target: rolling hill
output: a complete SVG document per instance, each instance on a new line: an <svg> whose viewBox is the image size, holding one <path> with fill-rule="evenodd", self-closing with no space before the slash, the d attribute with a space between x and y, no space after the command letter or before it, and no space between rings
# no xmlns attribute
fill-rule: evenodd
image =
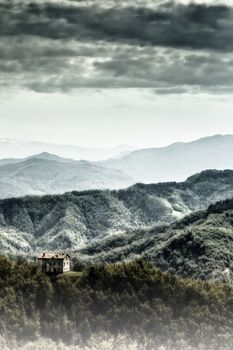
<svg viewBox="0 0 233 350"><path fill-rule="evenodd" d="M142 149L131 152L120 159L111 159L101 162L103 166L124 171L137 182L150 183L170 181L183 181L191 175L207 169L216 169L220 170L227 169L233 169L233 135L217 135L204 138L192 142L184 143L180 142L161 148Z"/></svg>
<svg viewBox="0 0 233 350"><path fill-rule="evenodd" d="M233 135L216 135L187 143L178 143L162 148L143 149L131 152L127 151L123 151L124 147L118 147L124 152L107 160L99 162L91 162L83 160L78 161L71 158L63 158L54 154L44 152L21 159L17 158L6 158L0 160L0 198L19 197L26 195L60 194L69 191L79 191L93 189L114 189L125 188L138 182L147 183L152 183L172 181L183 181L193 174L198 173L207 169L216 169L220 170L229 169L233 169Z"/></svg>
<svg viewBox="0 0 233 350"><path fill-rule="evenodd" d="M118 235L105 237L103 240L99 239L89 243L86 247L75 252L82 264L90 264L112 263L135 260L141 258L152 262L163 271L204 280L208 279L233 283L233 199L212 204L207 210L197 212L186 217L182 220L170 225L157 226L148 230L139 230L131 231Z"/></svg>
<svg viewBox="0 0 233 350"><path fill-rule="evenodd" d="M233 171L206 171L191 177L182 183L166 183L146 185L138 184L127 189L118 191L100 190L66 193L62 195L50 195L39 197L30 196L22 198L13 198L0 201L0 252L6 254L32 256L36 251L49 250L67 250L84 259L91 261L101 261L106 258L106 261L118 260L120 255L124 258L140 256L142 252L146 251L145 246L151 247L150 243L152 238L144 229L156 225L165 227L163 232L158 231L161 237L168 237L167 225L172 223L195 211L207 208L210 204L220 200L233 197ZM103 255L94 256L84 249L91 249L93 244L97 244ZM114 249L114 241L122 238L125 243L125 247L120 246L118 253ZM130 251L135 241L139 251ZM156 259L157 253L153 253L151 258ZM128 245L129 238L132 237L132 244ZM129 253L126 254L124 249L129 249ZM134 238L138 233L138 241ZM144 241L145 236L149 239Z"/></svg>
<svg viewBox="0 0 233 350"><path fill-rule="evenodd" d="M78 161L62 158L45 152L38 155L28 157L24 159L8 159L0 160L0 198L18 197L28 195L39 195L61 193L68 191L77 190L113 188L117 188L126 187L131 184L133 180L129 176L118 170L110 169L84 161Z"/></svg>

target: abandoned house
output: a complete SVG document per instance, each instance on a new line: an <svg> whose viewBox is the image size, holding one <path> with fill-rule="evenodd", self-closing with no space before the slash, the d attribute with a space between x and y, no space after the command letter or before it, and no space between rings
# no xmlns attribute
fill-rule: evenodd
<svg viewBox="0 0 233 350"><path fill-rule="evenodd" d="M37 256L37 260L39 265L41 268L41 270L47 274L54 274L54 275L63 273L69 271L70 271L70 256L66 253L55 253L43 252Z"/></svg>

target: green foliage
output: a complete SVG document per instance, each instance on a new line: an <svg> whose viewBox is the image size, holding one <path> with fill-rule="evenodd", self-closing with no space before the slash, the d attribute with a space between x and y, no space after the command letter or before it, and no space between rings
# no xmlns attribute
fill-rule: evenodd
<svg viewBox="0 0 233 350"><path fill-rule="evenodd" d="M108 262L114 263L122 261L128 261L141 257L151 262L162 270L188 277L196 278L206 280L214 280L233 284L233 199L211 205L206 211L200 211L192 214L177 222L170 225L156 226L149 230L145 229L141 230L132 231L96 240L92 242L84 248L77 251L76 254L83 263L95 264Z"/></svg>
<svg viewBox="0 0 233 350"><path fill-rule="evenodd" d="M154 344L161 345L169 341L177 345L182 342L193 347L197 347L201 344L209 349L231 349L233 345L233 289L230 285L215 283L210 283L177 277L168 273L164 273L157 269L150 263L140 260L135 262L120 264L93 266L85 269L82 274L65 274L53 280L49 280L46 276L37 271L36 267L23 261L14 262L2 256L0 262L1 269L0 308L1 317L0 324L0 334L10 339L17 338L19 342L26 338L35 339L39 336L46 337L56 341L60 339L68 344L84 344L95 334L101 334L105 332L116 337L120 334L127 334L142 344L149 339L153 339Z"/></svg>
<svg viewBox="0 0 233 350"><path fill-rule="evenodd" d="M227 198L233 197L233 171L207 171L193 177L182 183L163 183L146 185L142 184L137 184L127 189L117 191L99 190L66 193L62 195L48 195L41 197L29 197L0 200L0 250L3 254L31 256L33 250L65 250L74 251L96 239L110 238L114 234L124 233L155 225L169 224L184 217L194 211L205 209L211 204ZM195 215L191 220L197 220ZM187 225L184 219L183 225Z"/></svg>
<svg viewBox="0 0 233 350"><path fill-rule="evenodd" d="M12 261L5 257L1 256L0 259L0 312L1 316L0 323L0 334L6 333L7 338L12 334L19 338L28 337L35 337L40 329L40 310L47 308L52 292L52 288L50 283L46 276L40 273L35 265L29 264L25 260Z"/></svg>

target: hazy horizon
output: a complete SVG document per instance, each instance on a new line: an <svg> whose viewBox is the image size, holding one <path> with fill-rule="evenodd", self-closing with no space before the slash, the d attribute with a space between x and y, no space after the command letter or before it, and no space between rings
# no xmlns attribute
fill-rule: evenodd
<svg viewBox="0 0 233 350"><path fill-rule="evenodd" d="M232 93L233 89L232 42L233 5L232 1L185 0L165 1L140 0L119 2L114 0L80 2L67 0L57 1L52 0L10 1L1 0L0 5L0 55L0 133L2 137L45 142L103 148L108 148L123 144L127 144L142 148L165 146L174 142L194 140L208 135L233 133L233 106Z"/></svg>
<svg viewBox="0 0 233 350"><path fill-rule="evenodd" d="M77 147L90 149L103 150L103 151L108 150L120 148L132 148L132 150L142 149L157 148L162 148L170 146L177 143L189 143L197 141L201 139L212 138L212 137L221 136L233 136L233 133L227 133L225 134L218 133L214 134L211 134L200 137L193 139L182 140L182 139L170 143L158 145L153 145L146 147L141 147L138 145L124 143L118 144L108 147L101 147L88 145L76 144L67 143L51 142L47 142L42 140L30 139L15 138L7 137L0 135L0 142L8 144L10 144L12 141L12 145L19 144L43 144L58 146L71 147ZM44 152L47 153L46 149Z"/></svg>

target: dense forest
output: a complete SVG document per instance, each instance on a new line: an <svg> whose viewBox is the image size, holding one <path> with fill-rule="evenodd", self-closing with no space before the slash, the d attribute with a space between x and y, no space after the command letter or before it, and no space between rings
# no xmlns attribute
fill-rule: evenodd
<svg viewBox="0 0 233 350"><path fill-rule="evenodd" d="M80 265L108 263L114 263L124 261L130 261L142 257L146 260L151 262L161 270L187 277L196 278L204 280L216 280L231 283L233 282L233 199L229 200L221 201L212 205L206 210L195 212L176 222L170 225L159 225L155 226L150 229L140 229L92 241L86 247L74 252L72 256L77 256Z"/></svg>
<svg viewBox="0 0 233 350"><path fill-rule="evenodd" d="M21 198L13 198L0 201L0 252L9 255L33 256L35 251L48 250L64 250L73 251L84 247L94 240L99 238L102 240L116 234L127 233L131 230L174 222L195 211L206 208L217 201L233 197L233 171L229 170L223 171L213 171L204 172L193 176L183 183L138 184L127 189L118 191L98 190L66 193L62 195L49 195L40 197L32 196Z"/></svg>
<svg viewBox="0 0 233 350"><path fill-rule="evenodd" d="M7 255L0 256L0 350L77 350L92 349L111 350L131 349L150 350L232 350L233 346L233 250L233 199L215 201L233 195L233 171L207 171L189 178L185 183L138 184L126 190L74 192L58 196L30 197L0 201L0 250ZM41 249L64 249L71 253L75 271L50 279L40 272L32 257ZM22 252L27 259L17 258Z"/></svg>
<svg viewBox="0 0 233 350"><path fill-rule="evenodd" d="M114 348L109 345L114 339L121 345L125 342L129 343L129 349L158 349L164 345L168 349L233 349L233 289L229 284L210 283L197 280L186 279L162 272L149 263L141 260L129 263L104 265L87 268L78 273L67 273L51 280L38 270L36 265L22 260L13 261L3 255L0 259L0 315L0 343L3 349L18 349L22 348L29 349L36 343L38 349L43 348L41 344L48 344L48 349L56 349L55 344L63 343L71 349L91 348L92 337L98 338L105 349L106 340L110 349L117 349L117 344Z"/></svg>

